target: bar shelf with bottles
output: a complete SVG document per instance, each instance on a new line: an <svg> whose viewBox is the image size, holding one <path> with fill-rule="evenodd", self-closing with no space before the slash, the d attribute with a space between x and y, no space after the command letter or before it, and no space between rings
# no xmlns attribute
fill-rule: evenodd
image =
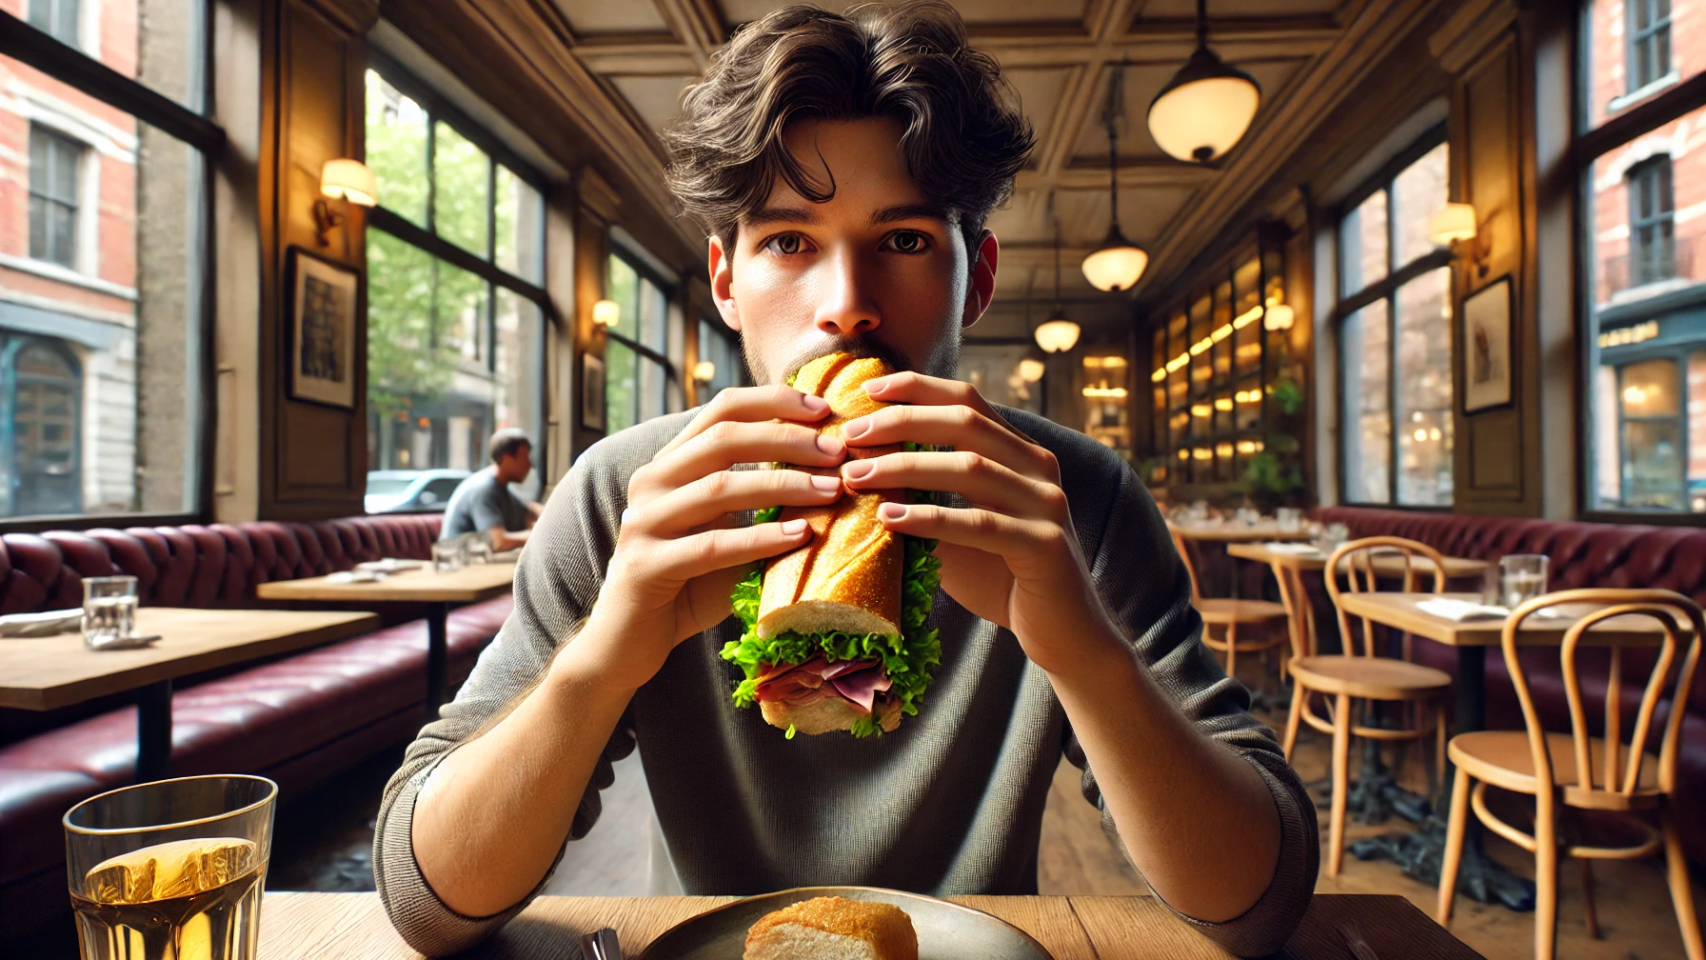
<svg viewBox="0 0 1706 960"><path fill-rule="evenodd" d="M1294 317L1286 298L1283 234L1269 226L1257 231L1257 237L1156 313L1151 334L1150 412L1154 450L1145 479L1150 486L1210 498L1235 492L1251 459L1263 452L1268 440L1272 384L1278 372L1278 360L1269 354L1283 342Z"/></svg>

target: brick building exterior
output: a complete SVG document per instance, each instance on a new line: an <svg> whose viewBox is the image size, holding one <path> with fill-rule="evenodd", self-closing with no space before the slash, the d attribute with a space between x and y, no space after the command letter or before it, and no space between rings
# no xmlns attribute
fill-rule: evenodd
<svg viewBox="0 0 1706 960"><path fill-rule="evenodd" d="M1587 241L1597 362L1592 367L1593 496L1590 505L1598 508L1706 512L1706 109L1645 132L1600 157L1586 173L1591 217ZM1589 5L1583 111L1589 129L1706 68L1706 4L1695 0L1597 0Z"/></svg>
<svg viewBox="0 0 1706 960"><path fill-rule="evenodd" d="M128 511L138 507L138 159L143 147L135 118L13 60L0 58L0 516ZM135 0L0 0L0 8L82 49L98 52L102 62L128 77L137 74L139 9Z"/></svg>

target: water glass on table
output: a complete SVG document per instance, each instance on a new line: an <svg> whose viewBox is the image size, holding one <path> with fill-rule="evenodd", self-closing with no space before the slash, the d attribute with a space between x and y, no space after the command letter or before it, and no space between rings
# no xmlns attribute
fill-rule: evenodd
<svg viewBox="0 0 1706 960"><path fill-rule="evenodd" d="M1546 555L1530 554L1514 554L1501 557L1499 564L1501 605L1513 610L1523 603L1547 592L1549 559Z"/></svg>
<svg viewBox="0 0 1706 960"><path fill-rule="evenodd" d="M1275 514L1275 522L1278 530L1283 533L1298 533L1302 527L1302 511L1294 507L1278 507Z"/></svg>
<svg viewBox="0 0 1706 960"><path fill-rule="evenodd" d="M93 650L124 642L135 634L135 614L138 604L137 577L122 575L118 576L84 578L85 597L83 610L82 631L86 645Z"/></svg>
<svg viewBox="0 0 1706 960"><path fill-rule="evenodd" d="M261 897L270 851L276 784L262 777L231 775L161 780L111 791L85 800L65 813L67 876L84 960L252 960L257 952Z"/></svg>
<svg viewBox="0 0 1706 960"><path fill-rule="evenodd" d="M435 573L446 573L460 570L465 564L467 549L465 540L458 538L454 540L434 542L431 547L432 559L432 568Z"/></svg>

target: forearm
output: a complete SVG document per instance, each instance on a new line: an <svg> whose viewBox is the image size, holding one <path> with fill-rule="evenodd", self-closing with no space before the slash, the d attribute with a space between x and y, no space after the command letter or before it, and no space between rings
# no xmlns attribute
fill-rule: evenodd
<svg viewBox="0 0 1706 960"><path fill-rule="evenodd" d="M582 653L590 648L588 632L600 629L590 620L580 635L557 656L541 682L502 720L446 757L433 772L416 802L412 824L412 845L423 876L447 907L467 917L487 917L515 905L539 883L568 836L573 818L600 755L634 691L603 683L597 662Z"/></svg>
<svg viewBox="0 0 1706 960"><path fill-rule="evenodd" d="M491 539L494 552L503 552L521 547L526 543L531 530L510 531L498 526L491 531Z"/></svg>
<svg viewBox="0 0 1706 960"><path fill-rule="evenodd" d="M1106 636L1093 641L1095 650L1071 675L1051 675L1051 681L1096 777L1105 803L1132 858L1154 888L1176 911L1215 924L1239 917L1257 903L1275 875L1282 833L1272 792L1252 765L1229 749L1203 736L1164 694L1121 638Z"/></svg>

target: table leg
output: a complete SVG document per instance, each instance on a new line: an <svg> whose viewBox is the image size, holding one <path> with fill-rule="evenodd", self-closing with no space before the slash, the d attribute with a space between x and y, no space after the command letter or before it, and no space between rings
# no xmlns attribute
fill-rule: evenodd
<svg viewBox="0 0 1706 960"><path fill-rule="evenodd" d="M138 705L138 748L135 776L136 782L141 783L164 779L170 776L172 738L172 716L171 707L173 684L170 678L142 687L137 691Z"/></svg>
<svg viewBox="0 0 1706 960"><path fill-rule="evenodd" d="M1447 824L1438 810L1449 810L1455 770L1448 764L1439 808L1411 833L1382 835L1350 845L1352 854L1362 860L1389 858L1398 863L1407 875L1437 887L1443 863ZM1534 909L1534 883L1516 876L1483 854L1484 827L1472 813L1467 822L1462 862L1457 890L1482 903L1500 902L1513 911L1525 912ZM1455 707L1455 730L1461 734L1485 728L1485 646L1458 647L1459 669Z"/></svg>
<svg viewBox="0 0 1706 960"><path fill-rule="evenodd" d="M428 627L427 687L425 706L429 722L437 719L439 707L445 702L448 685L448 663L447 620L450 604L446 602L430 603L427 617Z"/></svg>

